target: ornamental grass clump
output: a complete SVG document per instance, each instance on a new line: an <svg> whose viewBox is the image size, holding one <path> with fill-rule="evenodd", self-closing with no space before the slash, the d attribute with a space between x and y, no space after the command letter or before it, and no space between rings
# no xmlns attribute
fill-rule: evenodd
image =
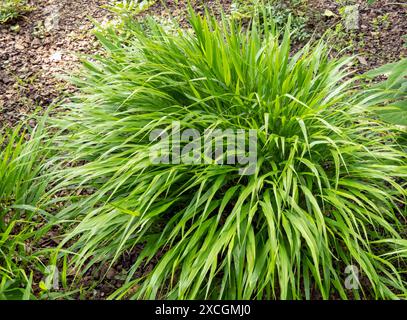
<svg viewBox="0 0 407 320"><path fill-rule="evenodd" d="M82 89L67 107L68 111L53 122L60 132L56 138L60 163L70 164L56 174L57 186L51 192L72 189L65 208L55 215L54 223L66 223L67 231L59 255L66 254L78 277L101 265L114 265L123 253L138 252L137 259L126 271L124 285L109 298L234 299L312 299L316 293L325 299L335 296L342 298L406 298L405 180L407 172L405 164L406 156L396 144L397 131L370 116L362 101L357 101L354 84L348 70L352 58L328 59L329 48L321 41L313 45L309 44L294 54L290 54L290 27L281 35L271 21L263 21L260 30L255 19L247 29L225 18L219 21L191 13L191 30L168 33L153 21L141 24L127 20L126 29L132 36L123 42L119 32L109 29L97 34L105 49L105 54L85 63L83 71L74 81ZM150 140L155 129L169 134L173 130L176 122L180 131L192 128L198 132L230 129L256 132L256 160L253 172L243 175L238 164L209 162L187 163L177 160L158 164L151 160L151 148L160 139ZM359 271L356 277L349 280L348 268ZM141 272L146 265L153 265L151 272ZM198 159L206 152L201 144ZM188 142L180 139L181 148Z"/></svg>

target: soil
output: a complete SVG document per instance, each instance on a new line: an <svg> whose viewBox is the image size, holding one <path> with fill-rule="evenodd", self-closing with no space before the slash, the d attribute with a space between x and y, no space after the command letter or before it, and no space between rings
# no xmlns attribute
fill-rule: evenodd
<svg viewBox="0 0 407 320"><path fill-rule="evenodd" d="M20 19L0 26L0 125L5 126L13 125L18 121L26 118L38 107L44 108L66 93L73 90L58 76L77 67L80 54L90 54L96 51L99 45L90 31L94 26L90 18L100 21L107 17L107 11L100 6L108 4L108 0L37 0L30 3L35 9Z"/></svg>
<svg viewBox="0 0 407 320"><path fill-rule="evenodd" d="M349 46L345 53L358 56L359 63L357 67L357 72L361 73L387 63L396 61L403 57L407 57L407 3L404 1L380 0L369 5L367 0L358 0L353 2L359 6L359 18L358 29L349 31L345 30L341 37L335 39L340 46ZM312 18L308 27L316 32L317 35L322 35L329 27L333 27L341 20L340 7L340 2L346 3L345 0L340 1L330 0L308 0L308 6L312 13ZM328 17L326 16L326 10L330 10L336 16ZM353 1L347 1L349 4Z"/></svg>

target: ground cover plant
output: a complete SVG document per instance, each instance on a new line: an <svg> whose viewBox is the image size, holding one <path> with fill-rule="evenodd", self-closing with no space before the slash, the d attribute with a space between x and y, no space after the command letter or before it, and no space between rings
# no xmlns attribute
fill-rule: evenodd
<svg viewBox="0 0 407 320"><path fill-rule="evenodd" d="M30 11L34 9L33 7L29 5L27 0L3 0L0 4L0 24L4 23L9 22L19 17L25 13Z"/></svg>
<svg viewBox="0 0 407 320"><path fill-rule="evenodd" d="M54 256L56 260L66 257L78 280L87 272L104 264L113 265L123 253L135 250L139 252L137 259L127 270L123 285L109 298L242 299L309 299L317 293L323 298L406 298L405 182L407 157L397 142L399 130L379 120L371 113L368 101L357 94L354 80L347 70L353 58L328 58L329 49L323 41L305 47L291 56L289 26L280 33L272 21L253 21L249 28L242 29L235 21L224 18L219 22L208 15L204 18L191 13L191 30L168 33L154 21L142 24L127 20L126 46L113 28L96 34L106 50L104 55L84 63L85 70L73 80L81 91L67 107L69 111L52 121L53 130L59 130L53 148L57 155L52 161L70 165L57 171L54 180L59 182L45 197L43 206L47 208L47 198L62 190L69 190L76 195L64 198L66 205L48 223L65 225L66 234ZM253 174L242 176L236 166L212 164L196 165L181 163L154 165L150 159L152 142L148 137L154 129L174 130L174 120L183 127L200 131L222 129L256 130L257 135L257 163ZM350 290L343 278L346 266L357 266L360 275L356 290ZM139 272L152 261L157 261L149 272Z"/></svg>
<svg viewBox="0 0 407 320"><path fill-rule="evenodd" d="M260 15L260 21L268 20L272 19L276 24L279 29L284 28L288 21L289 17L291 17L292 39L299 41L307 40L311 36L306 27L308 21L306 1L302 0L290 0L286 1L266 0L234 0L231 15L234 19L240 19L243 21L251 20L255 16Z"/></svg>
<svg viewBox="0 0 407 320"><path fill-rule="evenodd" d="M36 227L39 220L33 217L38 213L37 202L43 195L48 184L48 180L44 175L45 171L44 162L47 157L46 150L41 147L47 144L43 136L43 121L37 127L28 131L24 129L25 125L19 125L14 129L0 135L0 144L1 148L0 157L0 277L0 299L32 299L33 272L37 267L41 270L41 261L30 245L30 241L36 236Z"/></svg>

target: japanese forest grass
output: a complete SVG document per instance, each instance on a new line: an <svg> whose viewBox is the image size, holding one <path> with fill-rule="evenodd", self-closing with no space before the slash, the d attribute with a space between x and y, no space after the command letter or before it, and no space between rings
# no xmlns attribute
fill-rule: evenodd
<svg viewBox="0 0 407 320"><path fill-rule="evenodd" d="M328 59L329 49L322 41L307 45L294 55L290 55L290 32L277 33L272 22L263 22L261 31L255 21L246 30L225 17L219 23L207 15L204 19L191 13L191 30L167 33L154 21L141 24L128 19L122 27L126 34L110 29L98 32L97 36L105 48L104 54L84 63L83 71L73 80L81 91L66 108L67 112L53 121L53 126L61 132L55 137L59 162L68 165L56 173L57 186L48 195L70 188L75 195L63 200L69 204L56 214L51 224L64 222L67 232L54 259L67 255L78 279L90 269L105 264L114 265L125 252L139 251L136 261L125 272L126 282L109 298L235 299L311 299L316 291L324 298L406 298L406 281L407 241L405 237L405 198L406 156L397 144L398 131L371 116L363 100L357 98L353 79L347 69L352 58ZM257 161L254 175L240 175L238 166L210 164L151 164L149 134L156 129L170 129L175 120L185 129L257 130ZM355 265L359 271L359 290L347 290L345 267ZM140 271L153 261L155 266L148 274Z"/></svg>

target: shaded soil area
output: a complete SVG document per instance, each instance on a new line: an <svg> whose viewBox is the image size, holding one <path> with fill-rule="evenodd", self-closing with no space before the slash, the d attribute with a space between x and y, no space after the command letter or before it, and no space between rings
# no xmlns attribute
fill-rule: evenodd
<svg viewBox="0 0 407 320"><path fill-rule="evenodd" d="M0 26L0 126L9 126L25 118L37 108L47 106L55 99L72 89L57 76L77 67L78 55L94 53L98 47L96 40L89 30L93 27L92 19L102 21L107 15L107 11L100 6L107 4L109 0L37 0L30 3L36 9L17 20Z"/></svg>
<svg viewBox="0 0 407 320"><path fill-rule="evenodd" d="M173 18L177 21L182 25L187 25L187 20L189 7L188 4L188 0L167 0L163 1L157 1L142 15L153 15L165 21L167 19ZM233 0L190 0L189 2L193 7L196 12L204 13L206 8L212 13L218 17L222 11L229 12L232 4Z"/></svg>
<svg viewBox="0 0 407 320"><path fill-rule="evenodd" d="M407 2L403 1L381 0L369 5L366 0L349 1L321 0L308 0L309 8L312 12L309 28L315 31L317 35L321 35L327 28L334 28L341 20L341 9L344 5L338 3L357 3L359 12L359 20L357 25L357 29L347 31L347 30L338 31L333 39L334 49L338 50L347 47L344 53L349 54L357 54L359 63L356 70L360 73L382 65L386 63L393 62L407 56ZM331 11L335 15L329 16Z"/></svg>

